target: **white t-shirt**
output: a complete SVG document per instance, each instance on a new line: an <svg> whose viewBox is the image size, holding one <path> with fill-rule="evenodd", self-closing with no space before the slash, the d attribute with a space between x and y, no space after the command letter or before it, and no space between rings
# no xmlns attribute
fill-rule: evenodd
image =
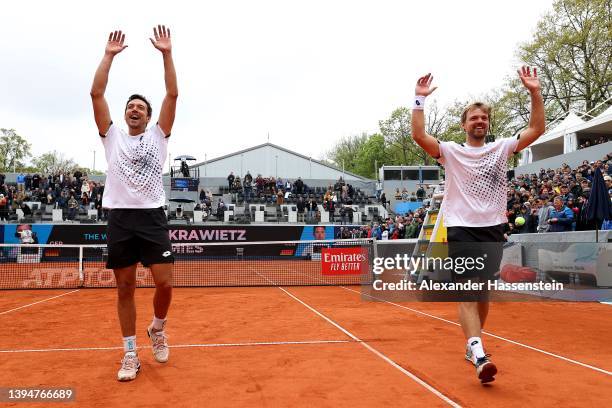
<svg viewBox="0 0 612 408"><path fill-rule="evenodd" d="M166 159L168 140L159 125L155 125L139 135L131 136L112 123L105 137L101 138L103 144L108 165L108 169L103 197L103 208L157 208L165 205L165 192L163 187L162 170Z"/></svg>
<svg viewBox="0 0 612 408"><path fill-rule="evenodd" d="M441 156L437 161L444 166L446 178L445 185L445 193L441 208L444 218L445 227L459 226L472 227L481 227L497 225L507 222L506 212L507 202L507 160L514 152L518 144L518 137L498 140L480 147L472 147L465 144L461 145L454 142L440 142L440 149Z"/></svg>

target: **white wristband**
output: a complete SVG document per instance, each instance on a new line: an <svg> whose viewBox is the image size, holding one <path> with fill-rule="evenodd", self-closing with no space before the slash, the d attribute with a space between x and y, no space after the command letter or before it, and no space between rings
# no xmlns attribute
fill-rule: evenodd
<svg viewBox="0 0 612 408"><path fill-rule="evenodd" d="M426 97L422 95L415 95L414 100L413 106L413 110L424 110L425 100Z"/></svg>

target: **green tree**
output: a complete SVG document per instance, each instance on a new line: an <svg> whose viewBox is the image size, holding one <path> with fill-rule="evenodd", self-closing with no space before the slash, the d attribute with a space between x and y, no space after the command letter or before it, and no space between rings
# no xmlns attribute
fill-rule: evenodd
<svg viewBox="0 0 612 408"><path fill-rule="evenodd" d="M384 137L385 143L396 156L395 161L399 164L410 164L415 160L415 156L419 157L424 161L426 154L413 141L411 135L411 113L409 109L405 107L401 107L394 110L389 118L384 120L379 121L379 125L381 133Z"/></svg>
<svg viewBox="0 0 612 408"><path fill-rule="evenodd" d="M12 171L25 166L22 160L30 156L31 144L27 142L27 140L16 133L15 129L7 129L1 128L0 131L1 134L0 139L0 166L2 167L2 171Z"/></svg>
<svg viewBox="0 0 612 408"><path fill-rule="evenodd" d="M381 134L374 134L369 136L365 143L362 146L355 159L355 173L372 179L376 178L378 167L390 160L384 138Z"/></svg>
<svg viewBox="0 0 612 408"><path fill-rule="evenodd" d="M33 165L37 170L43 174L73 173L79 166L72 160L74 159L65 158L63 154L56 151L44 153L40 156L36 157L32 160Z"/></svg>
<svg viewBox="0 0 612 408"><path fill-rule="evenodd" d="M533 39L521 45L518 52L519 56L525 63L536 67L543 78L543 94L545 102L554 103L554 108L561 112L566 112L572 108L581 111L590 111L612 96L612 0L556 0L553 4L553 10L545 15L539 22Z"/></svg>
<svg viewBox="0 0 612 408"><path fill-rule="evenodd" d="M369 136L365 133L343 138L333 147L331 151L327 153L327 157L338 167L340 168L344 167L345 171L356 172L356 162L355 160Z"/></svg>

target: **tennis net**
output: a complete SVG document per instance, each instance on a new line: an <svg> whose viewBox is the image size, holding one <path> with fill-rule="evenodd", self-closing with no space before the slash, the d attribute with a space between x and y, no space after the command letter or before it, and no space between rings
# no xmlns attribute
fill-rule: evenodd
<svg viewBox="0 0 612 408"><path fill-rule="evenodd" d="M370 239L344 240L204 243L173 244L173 252L175 259L173 278L175 287L238 286L346 285L370 284L372 280L372 262L374 255L374 242ZM113 271L105 267L108 254L106 245L27 245L1 244L0 249L0 289L67 288L87 287L96 288L116 286ZM154 287L154 282L150 269L138 264L136 276L137 287Z"/></svg>

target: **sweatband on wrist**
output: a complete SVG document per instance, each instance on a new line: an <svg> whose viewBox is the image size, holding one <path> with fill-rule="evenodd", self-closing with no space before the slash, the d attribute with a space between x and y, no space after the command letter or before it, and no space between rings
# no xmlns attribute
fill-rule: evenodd
<svg viewBox="0 0 612 408"><path fill-rule="evenodd" d="M420 95L415 95L414 100L413 106L413 110L424 110L424 108L426 96Z"/></svg>

